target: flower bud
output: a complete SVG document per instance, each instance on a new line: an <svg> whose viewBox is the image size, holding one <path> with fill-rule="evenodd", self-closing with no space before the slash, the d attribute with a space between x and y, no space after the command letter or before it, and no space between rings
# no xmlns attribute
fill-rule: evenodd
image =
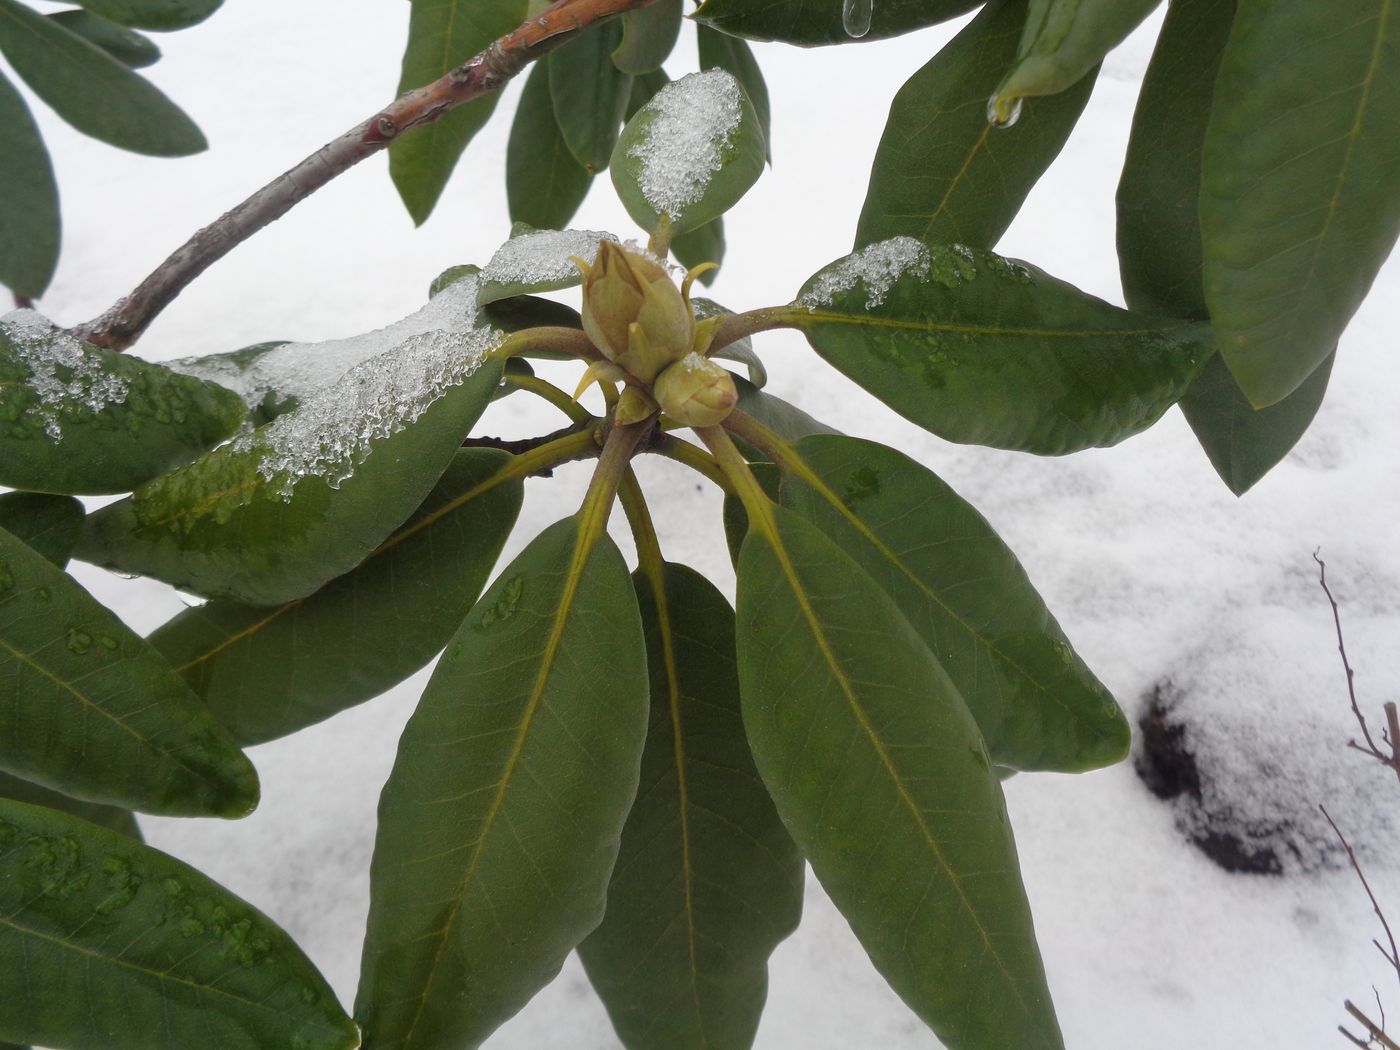
<svg viewBox="0 0 1400 1050"><path fill-rule="evenodd" d="M737 401L737 392L731 375L725 368L692 352L668 367L656 379L653 390L656 400L665 414L680 423L692 427L716 425L730 414Z"/></svg>
<svg viewBox="0 0 1400 1050"><path fill-rule="evenodd" d="M648 256L622 248L611 241L602 242L595 263L587 267L583 282L582 324L586 333L603 355L643 382L651 382L663 368L691 351L695 335L695 320L686 300L663 265Z"/></svg>

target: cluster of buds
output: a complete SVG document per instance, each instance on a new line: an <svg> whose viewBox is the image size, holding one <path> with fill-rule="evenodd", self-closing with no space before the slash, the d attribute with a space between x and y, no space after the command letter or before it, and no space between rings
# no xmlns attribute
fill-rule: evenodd
<svg viewBox="0 0 1400 1050"><path fill-rule="evenodd" d="M731 373L705 357L720 318L697 320L690 302L690 288L697 275L712 264L690 270L679 289L662 262L604 240L592 265L575 259L583 273L582 323L587 336L607 360L590 366L579 389L579 393L595 380L606 379L628 383L617 409L616 421L623 424L637 421L658 410L686 426L713 426L727 417L738 399Z"/></svg>

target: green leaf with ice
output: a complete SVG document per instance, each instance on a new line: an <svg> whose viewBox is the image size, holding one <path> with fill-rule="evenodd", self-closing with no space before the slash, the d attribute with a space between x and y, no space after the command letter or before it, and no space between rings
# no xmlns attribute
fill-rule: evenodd
<svg viewBox="0 0 1400 1050"><path fill-rule="evenodd" d="M1054 455L1113 444L1147 428L1178 400L1214 350L1208 325L1133 314L1092 297L1036 269L987 251L960 246L927 246L903 236L879 242L829 265L808 281L788 317L827 361L913 422L948 440Z"/></svg>
<svg viewBox="0 0 1400 1050"><path fill-rule="evenodd" d="M689 75L662 88L628 122L613 153L610 172L619 197L633 219L648 232L660 228L664 217L673 236L702 227L732 207L758 179L764 167L766 145L756 112L739 82L722 69Z"/></svg>
<svg viewBox="0 0 1400 1050"><path fill-rule="evenodd" d="M529 293L559 290L581 284L582 273L572 259L577 258L591 264L597 255L599 244L604 240L616 242L617 238L610 233L584 230L527 230L517 233L499 247L479 276L478 304L483 307L500 300Z"/></svg>
<svg viewBox="0 0 1400 1050"><path fill-rule="evenodd" d="M98 349L54 328L33 311L19 311L0 319L0 484L35 491L87 494L124 492L192 458L235 432L246 413L238 397L214 383L178 374L166 367Z"/></svg>
<svg viewBox="0 0 1400 1050"><path fill-rule="evenodd" d="M351 367L333 354L287 355L274 379L300 396L298 407L175 472L148 483L130 497L90 516L78 556L120 571L149 575L202 594L270 606L308 595L362 562L419 506L446 469L460 443L491 398L502 376L501 331L477 323L474 278L452 284L413 317L355 345L363 360Z"/></svg>
<svg viewBox="0 0 1400 1050"><path fill-rule="evenodd" d="M0 529L0 694L8 698L0 707L0 769L71 796L159 814L241 817L255 807L259 793L255 771L227 734L157 653L60 569L8 533Z"/></svg>
<svg viewBox="0 0 1400 1050"><path fill-rule="evenodd" d="M772 163L771 103L765 79L751 48L741 39L712 29L702 24L697 27L697 43L701 70L722 69L734 76L742 86L754 108L765 143L765 158Z"/></svg>
<svg viewBox="0 0 1400 1050"><path fill-rule="evenodd" d="M126 836L51 809L0 798L0 956L12 963L0 967L0 1039L82 1050L140 1046L152 1050L188 1050L193 1047L251 1048L296 1046L297 1050L352 1050L360 1037L324 978L285 932L247 903L182 862Z"/></svg>
<svg viewBox="0 0 1400 1050"><path fill-rule="evenodd" d="M698 22L726 34L757 40L773 40L807 47L887 38L951 19L977 6L981 0L764 0L705 0L693 16Z"/></svg>

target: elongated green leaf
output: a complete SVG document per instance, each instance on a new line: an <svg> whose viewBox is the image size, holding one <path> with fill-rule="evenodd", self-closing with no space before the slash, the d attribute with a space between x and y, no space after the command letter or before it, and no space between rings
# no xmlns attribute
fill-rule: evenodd
<svg viewBox="0 0 1400 1050"><path fill-rule="evenodd" d="M618 69L610 56L621 41L621 25L614 20L591 30L551 54L547 60L549 83L555 116L563 138L574 157L591 176L608 166L631 94L632 76Z"/></svg>
<svg viewBox="0 0 1400 1050"><path fill-rule="evenodd" d="M414 337L355 368L271 422L89 516L77 556L96 564L154 577L195 592L258 605L275 605L308 595L360 563L421 504L446 469L462 439L489 402L502 376L502 361L492 348L501 338L493 329L473 328L464 332L436 332L429 338Z"/></svg>
<svg viewBox="0 0 1400 1050"><path fill-rule="evenodd" d="M58 810L130 837L142 842L142 836L134 815L128 810L110 806L78 800L9 774L0 772L0 798L16 801Z"/></svg>
<svg viewBox="0 0 1400 1050"><path fill-rule="evenodd" d="M85 514L82 504L72 497L28 492L0 493L0 526L60 569L65 566L78 539Z"/></svg>
<svg viewBox="0 0 1400 1050"><path fill-rule="evenodd" d="M478 596L517 516L522 496L522 481L510 473L510 456L490 449L461 450L429 497L408 522L359 566L307 598L268 608L218 600L182 612L148 638L241 744L254 744L288 734L376 696L424 666L448 641Z"/></svg>
<svg viewBox="0 0 1400 1050"><path fill-rule="evenodd" d="M1016 62L996 89L992 103L999 120L1015 120L1023 98L1056 94L1072 86L1103 60L1162 0L1030 0Z"/></svg>
<svg viewBox="0 0 1400 1050"><path fill-rule="evenodd" d="M0 72L0 284L23 296L38 297L46 290L56 267L60 244L60 221L58 193L49 155L27 105L8 79Z"/></svg>
<svg viewBox="0 0 1400 1050"><path fill-rule="evenodd" d="M966 246L924 246L911 238L897 238L870 246L823 269L806 284L791 317L824 358L905 417L948 440L1055 455L1119 442L1151 425L1178 400L1212 351L1208 326L1125 312L1021 263Z"/></svg>
<svg viewBox="0 0 1400 1050"><path fill-rule="evenodd" d="M765 145L765 156L771 165L772 159L771 105L765 79L751 48L741 39L712 29L702 24L697 27L698 53L702 71L716 68L726 70L739 81L754 108Z"/></svg>
<svg viewBox="0 0 1400 1050"><path fill-rule="evenodd" d="M641 773L642 790L628 818L602 924L579 946L579 955L627 1050L708 1050L751 1046L767 992L767 960L774 947L796 928L802 907L803 860L785 831L753 763L740 717L733 611L712 584L685 566L666 564L657 582L639 572L634 578L646 633L651 686L651 716Z"/></svg>
<svg viewBox="0 0 1400 1050"><path fill-rule="evenodd" d="M150 83L95 45L13 0L0 0L0 51L29 86L68 123L85 134L131 152L159 156L184 156L202 151L208 144L189 117Z"/></svg>
<svg viewBox="0 0 1400 1050"><path fill-rule="evenodd" d="M852 36L843 25L843 0L769 0L761 3L754 0L705 0L693 17L701 24L730 35L758 40L774 40L802 46L819 46L885 38L951 19L977 6L981 0L872 0L870 28L859 37Z"/></svg>
<svg viewBox="0 0 1400 1050"><path fill-rule="evenodd" d="M766 144L756 114L740 83L727 71L716 69L689 75L664 87L629 120L612 155L611 176L619 197L633 219L646 230L657 230L665 216L672 234L679 235L706 225L732 207L751 188L763 171Z"/></svg>
<svg viewBox="0 0 1400 1050"><path fill-rule="evenodd" d="M74 0L93 14L120 25L143 29L165 31L184 28L197 24L212 15L222 4L224 0Z"/></svg>
<svg viewBox="0 0 1400 1050"><path fill-rule="evenodd" d="M75 797L159 814L243 816L257 804L258 788L254 769L189 690L152 649L63 572L8 533L0 529L0 696L0 769Z"/></svg>
<svg viewBox="0 0 1400 1050"><path fill-rule="evenodd" d="M936 657L976 719L995 763L1017 769L1077 772L1116 762L1126 754L1130 739L1129 725L1110 695L1076 653L1014 556L982 516L938 477L902 453L877 443L839 436L814 436L797 443L782 484L783 502L820 528L879 583Z"/></svg>
<svg viewBox="0 0 1400 1050"><path fill-rule="evenodd" d="M201 451L232 435L246 414L238 396L212 383L178 374L162 366L100 350L56 330L35 313L24 311L0 322L0 484L37 491L90 494L123 492L198 455Z"/></svg>
<svg viewBox="0 0 1400 1050"><path fill-rule="evenodd" d="M398 89L400 93L436 81L525 20L527 0L412 0L408 39ZM390 146L390 175L414 223L421 225L431 213L465 148L493 113L500 93L492 92L453 109L436 122L409 131Z"/></svg>
<svg viewBox="0 0 1400 1050"><path fill-rule="evenodd" d="M80 1050L137 1047L166 1050L212 1047L235 1050L295 1047L299 1050L350 1050L359 1044L358 1034L323 978L287 934L247 903L182 862L122 835L50 809L0 799L0 958L0 1037Z"/></svg>
<svg viewBox="0 0 1400 1050"><path fill-rule="evenodd" d="M497 250L479 276L478 303L484 307L504 299L529 293L557 290L576 286L582 282L581 271L573 260L578 258L590 263L596 258L602 240L617 242L616 236L606 232L582 230L528 230L511 237Z"/></svg>
<svg viewBox="0 0 1400 1050"><path fill-rule="evenodd" d="M613 64L622 72L635 75L650 73L660 68L669 56L678 38L682 21L682 0L656 0L647 7L625 14L621 20L622 30L621 41L612 53Z"/></svg>
<svg viewBox="0 0 1400 1050"><path fill-rule="evenodd" d="M796 441L813 434L835 434L839 432L793 405L736 376L735 383L738 395L737 407L789 441Z"/></svg>
<svg viewBox="0 0 1400 1050"><path fill-rule="evenodd" d="M1241 2L1220 69L1204 150L1204 178L1201 202L1206 296L1226 363L1256 408L1276 403L1298 387L1332 351L1400 233L1400 41L1400 14L1391 0L1356 0L1341 9L1325 4L1248 2Z"/></svg>
<svg viewBox="0 0 1400 1050"><path fill-rule="evenodd" d="M951 1050L1032 1050L1062 1046L1032 926L1005 807L981 734L958 693L922 641L874 581L816 528L780 506L752 526L738 566L738 657L744 721L757 765L790 832L882 975Z"/></svg>
<svg viewBox="0 0 1400 1050"><path fill-rule="evenodd" d="M536 64L527 78L509 136L506 159L507 195L511 220L546 229L561 229L566 226L587 195L593 176L579 163L567 146L555 116L548 78L548 64L547 60Z"/></svg>
<svg viewBox="0 0 1400 1050"><path fill-rule="evenodd" d="M678 262L689 269L706 262L721 263L725 252L725 238L722 216L698 228L681 235L672 242L671 251ZM711 269L702 273L698 279L705 286L712 284L719 271Z"/></svg>
<svg viewBox="0 0 1400 1050"><path fill-rule="evenodd" d="M1095 77L1083 77L1071 90L1033 106L1026 118L1012 127L996 128L985 117L986 102L1016 51L1026 11L1026 0L996 0L904 84L894 100L871 171L870 183L856 235L856 248L902 234L930 244L957 243L989 248L1003 235L1041 174L1058 155L1088 101Z"/></svg>
<svg viewBox="0 0 1400 1050"><path fill-rule="evenodd" d="M537 537L485 593L451 642L400 742L398 757L382 796L371 880L371 904L356 1011L367 1045L382 1050L430 1050L475 1048L557 972L566 956L600 921L624 822L636 792L647 719L647 676L641 624L625 563L603 531L602 513L560 521Z"/></svg>
<svg viewBox="0 0 1400 1050"><path fill-rule="evenodd" d="M74 9L51 14L46 17L105 51L129 69L145 68L155 63L162 56L159 47L147 37L142 34L84 10Z"/></svg>

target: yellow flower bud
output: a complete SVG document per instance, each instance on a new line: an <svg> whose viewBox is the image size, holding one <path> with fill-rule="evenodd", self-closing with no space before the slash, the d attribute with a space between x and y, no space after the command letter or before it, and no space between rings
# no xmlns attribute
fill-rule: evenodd
<svg viewBox="0 0 1400 1050"><path fill-rule="evenodd" d="M653 259L605 240L600 246L598 256L584 275L582 321L585 332L603 355L643 382L651 382L662 369L691 351L695 335L695 318L686 300L663 265Z"/></svg>
<svg viewBox="0 0 1400 1050"><path fill-rule="evenodd" d="M692 352L668 367L657 378L653 387L654 396L665 414L680 423L692 427L712 426L729 416L737 401L737 392L731 375L725 368Z"/></svg>

